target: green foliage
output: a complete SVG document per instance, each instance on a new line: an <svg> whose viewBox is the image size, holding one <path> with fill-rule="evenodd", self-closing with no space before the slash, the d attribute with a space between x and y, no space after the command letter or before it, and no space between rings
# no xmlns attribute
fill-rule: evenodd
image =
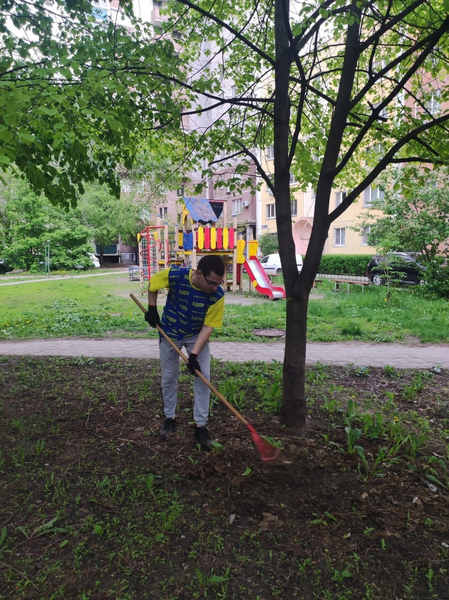
<svg viewBox="0 0 449 600"><path fill-rule="evenodd" d="M97 181L108 184L113 194L118 196L120 190L116 167L118 163L129 169L138 146L136 137L156 123L155 110L168 111L173 105L173 89L171 83L151 80L142 69L142 64L156 65L160 76L168 68L172 76L180 75L174 59L174 45L164 40L150 44L140 28L133 30L119 19L103 22L100 28L92 17L92 4L86 1L69 2L57 0L54 7L42 2L31 5L13 0L0 5L0 39L2 50L0 69L0 82L2 89L0 108L0 169L12 167L25 175L36 193L43 191L52 202L66 207L76 205L78 193L83 193L85 181ZM168 118L167 129L179 129L180 122ZM151 110L142 108L148 103L150 97ZM131 3L121 3L121 10Z"/></svg>
<svg viewBox="0 0 449 600"><path fill-rule="evenodd" d="M447 269L444 265L449 257L449 223L446 217L449 212L449 170L441 168L433 171L407 166L400 169L390 169L382 178L383 197L372 202L371 207L374 212L370 212L364 217L363 226L370 225L369 243L377 248L378 252L383 254L393 251L403 251L420 253L419 262L428 268L425 275L429 291L445 297L449 297L449 286L447 282Z"/></svg>
<svg viewBox="0 0 449 600"><path fill-rule="evenodd" d="M348 275L363 276L366 274L366 270L370 257L366 255L323 255L320 262L318 272L324 274Z"/></svg>
<svg viewBox="0 0 449 600"><path fill-rule="evenodd" d="M258 240L261 253L265 256L270 254L274 254L279 252L279 243L278 238L276 234L265 233L260 236Z"/></svg>
<svg viewBox="0 0 449 600"><path fill-rule="evenodd" d="M87 253L92 252L91 233L80 221L79 215L72 211L67 212L50 204L44 197L34 194L26 182L10 177L6 185L0 187L0 221L3 231L3 246L2 253L7 261L18 268L35 272L44 271L45 245L50 243L50 270L70 270L80 266L91 269L92 265Z"/></svg>
<svg viewBox="0 0 449 600"><path fill-rule="evenodd" d="M444 259L436 257L432 262L428 263L425 275L426 283L426 287L429 292L447 299L449 298L449 265L444 262Z"/></svg>
<svg viewBox="0 0 449 600"><path fill-rule="evenodd" d="M89 230L92 238L100 247L102 252L109 244L116 243L120 236L123 242L132 245L136 245L136 235L148 222L144 215L142 206L131 195L121 194L120 198L113 197L105 185L91 184L87 186L85 194L80 198L79 207L80 219Z"/></svg>

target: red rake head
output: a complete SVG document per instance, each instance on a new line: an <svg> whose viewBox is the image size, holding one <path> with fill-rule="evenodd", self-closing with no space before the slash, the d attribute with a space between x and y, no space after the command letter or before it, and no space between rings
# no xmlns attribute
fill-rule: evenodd
<svg viewBox="0 0 449 600"><path fill-rule="evenodd" d="M250 424L246 424L251 433L253 441L257 448L260 454L261 460L268 461L276 459L280 453L280 449L273 446L261 437Z"/></svg>

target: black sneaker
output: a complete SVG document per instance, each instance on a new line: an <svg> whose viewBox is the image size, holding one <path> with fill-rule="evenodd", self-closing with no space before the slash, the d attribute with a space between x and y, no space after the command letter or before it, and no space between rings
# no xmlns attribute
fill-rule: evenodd
<svg viewBox="0 0 449 600"><path fill-rule="evenodd" d="M167 435L172 433L175 431L176 427L176 419L174 418L166 418L164 424L165 425L161 428L160 433L161 438L165 439Z"/></svg>
<svg viewBox="0 0 449 600"><path fill-rule="evenodd" d="M211 437L206 427L204 426L201 427L197 426L195 428L195 437L197 441L201 444L202 448L209 450L213 447L215 442Z"/></svg>

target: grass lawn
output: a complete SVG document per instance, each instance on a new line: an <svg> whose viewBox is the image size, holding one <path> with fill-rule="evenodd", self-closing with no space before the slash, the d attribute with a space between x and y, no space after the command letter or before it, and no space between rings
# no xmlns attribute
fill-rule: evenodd
<svg viewBox="0 0 449 600"><path fill-rule="evenodd" d="M192 376L181 374L177 432L162 443L158 435L162 417L158 361L56 358L0 357L0 599L11 600L191 600L203 598L223 600L414 600L447 598L449 569L449 449L449 372L386 369L335 368L317 364L307 370L308 426L304 433L279 426L281 364L213 363L213 383L231 400L266 439L282 448L279 458L270 464L261 461L247 430L220 402L213 402L209 427L220 445L214 452L202 453L192 436Z"/></svg>
<svg viewBox="0 0 449 600"><path fill-rule="evenodd" d="M57 279L54 275L44 281L20 283L24 278L2 277L0 283L16 281L15 285L0 285L0 339L46 338L75 336L94 337L139 337L156 336L155 332L148 329L139 310L129 297L130 292L139 295L140 283L129 280L127 271L110 270L107 274L102 273L87 277L79 275ZM309 310L308 340L313 341L346 341L397 342L414 340L436 343L449 342L449 304L445 300L427 297L416 287L393 289L390 298L386 298L386 288L369 287L362 294L361 289L335 293L331 282L323 282L317 292L312 293ZM262 341L253 333L254 329L285 329L285 300L273 302L266 300L251 306L227 304L223 328L214 332L214 339L236 341ZM145 294L141 301L147 302ZM257 293L253 297L262 298Z"/></svg>

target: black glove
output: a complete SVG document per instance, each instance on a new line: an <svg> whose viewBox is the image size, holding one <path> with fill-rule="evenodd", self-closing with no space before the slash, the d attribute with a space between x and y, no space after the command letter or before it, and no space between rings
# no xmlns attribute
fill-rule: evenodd
<svg viewBox="0 0 449 600"><path fill-rule="evenodd" d="M197 370L201 373L201 369L197 359L197 354L190 353L188 361L187 366L192 375L193 375L197 376L195 372L195 370Z"/></svg>
<svg viewBox="0 0 449 600"><path fill-rule="evenodd" d="M158 325L159 326L161 326L161 324L156 306L154 306L148 305L148 310L145 314L144 316L145 320L148 324L154 328Z"/></svg>

